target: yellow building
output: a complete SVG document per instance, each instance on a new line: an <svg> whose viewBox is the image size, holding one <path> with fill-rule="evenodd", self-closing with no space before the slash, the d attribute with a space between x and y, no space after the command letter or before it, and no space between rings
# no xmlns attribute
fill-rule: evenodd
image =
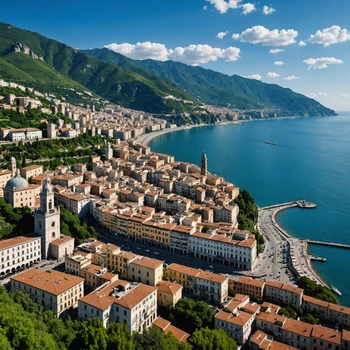
<svg viewBox="0 0 350 350"><path fill-rule="evenodd" d="M5 169L1 169L0 172L0 197L4 197L4 189L6 185L6 184L13 176L12 171Z"/></svg>
<svg viewBox="0 0 350 350"><path fill-rule="evenodd" d="M4 199L14 207L22 207L27 206L33 209L39 206L39 199L38 197L40 193L41 187L40 185L29 185L25 179L21 177L17 169L16 176L10 179L6 184L4 190Z"/></svg>
<svg viewBox="0 0 350 350"><path fill-rule="evenodd" d="M155 286L162 280L163 274L163 261L146 257L141 256L137 256L137 257L131 260L130 261L127 268L127 279L130 280L140 282L149 285Z"/></svg>
<svg viewBox="0 0 350 350"><path fill-rule="evenodd" d="M182 298L182 293L183 287L181 284L177 283L173 283L169 281L160 281L157 285L157 301L159 306L161 306L165 307L169 305L175 306L178 301Z"/></svg>
<svg viewBox="0 0 350 350"><path fill-rule="evenodd" d="M26 179L28 181L30 178L43 174L43 166L41 165L29 165L31 166L24 167L20 169L20 173L22 177Z"/></svg>

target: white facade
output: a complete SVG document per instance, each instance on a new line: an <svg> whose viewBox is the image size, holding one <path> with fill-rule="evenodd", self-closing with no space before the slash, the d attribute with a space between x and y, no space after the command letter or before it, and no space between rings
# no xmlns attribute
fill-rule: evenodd
<svg viewBox="0 0 350 350"><path fill-rule="evenodd" d="M0 255L1 259L0 268L0 276L4 276L8 274L30 266L30 265L41 260L41 239L39 236L29 235L21 236L1 241L0 242Z"/></svg>

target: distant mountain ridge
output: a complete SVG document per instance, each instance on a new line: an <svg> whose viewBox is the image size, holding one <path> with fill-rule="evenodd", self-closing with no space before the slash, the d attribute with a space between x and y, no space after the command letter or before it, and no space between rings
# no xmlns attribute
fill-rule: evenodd
<svg viewBox="0 0 350 350"><path fill-rule="evenodd" d="M204 68L191 66L178 62L168 61L162 62L149 59L145 60L133 60L106 48L101 49L84 50L84 52L97 58L117 65L131 71L136 72L140 69L146 70L182 88L201 101L205 103L220 106L231 106L232 108L247 109L276 108L283 115L316 116L326 116L337 115L334 111L325 107L315 100L294 92L290 89L281 87L275 84L269 84L259 81L242 77L237 75L230 76Z"/></svg>
<svg viewBox="0 0 350 350"><path fill-rule="evenodd" d="M68 89L79 91L89 90L114 103L127 107L148 112L161 113L182 112L190 110L191 106L175 100L163 98L169 94L180 100L188 100L198 102L191 95L180 88L140 68L136 73L110 63L95 58L61 43L33 32L21 29L5 23L0 23L0 78L20 83L53 93L59 93Z"/></svg>

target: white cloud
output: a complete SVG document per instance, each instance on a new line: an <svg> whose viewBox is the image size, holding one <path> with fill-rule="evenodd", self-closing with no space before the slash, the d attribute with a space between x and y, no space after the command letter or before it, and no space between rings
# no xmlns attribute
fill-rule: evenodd
<svg viewBox="0 0 350 350"><path fill-rule="evenodd" d="M288 81L295 80L299 79L299 77L292 75L293 76L288 76L282 79Z"/></svg>
<svg viewBox="0 0 350 350"><path fill-rule="evenodd" d="M264 27L259 25L260 26L255 26L247 29L240 34L233 34L232 37L235 40L239 40L242 42L246 42L254 44L261 44L264 46L284 46L289 45L295 43L295 39L298 35L298 32L292 29L286 30L284 29L280 30L274 29L276 30L270 30Z"/></svg>
<svg viewBox="0 0 350 350"><path fill-rule="evenodd" d="M317 94L315 93L310 93L306 95L309 97L312 98L317 98Z"/></svg>
<svg viewBox="0 0 350 350"><path fill-rule="evenodd" d="M304 63L308 65L309 68L318 69L324 69L328 67L328 65L341 64L344 62L340 59L337 59L333 57L325 57L323 58L319 58L315 59L311 58L308 59L303 61Z"/></svg>
<svg viewBox="0 0 350 350"><path fill-rule="evenodd" d="M207 6L203 6L203 9L206 10L207 10L208 7Z"/></svg>
<svg viewBox="0 0 350 350"><path fill-rule="evenodd" d="M214 6L217 11L222 14L226 13L229 9L235 9L239 8L239 3L240 5L241 0L207 0L208 2Z"/></svg>
<svg viewBox="0 0 350 350"><path fill-rule="evenodd" d="M346 99L350 97L346 94L342 94L341 97L346 98Z"/></svg>
<svg viewBox="0 0 350 350"><path fill-rule="evenodd" d="M325 46L330 46L328 45L344 42L350 40L350 32L346 29L341 29L341 27L334 25L332 27L321 30L318 30L315 35L310 35L309 42L316 44L321 44Z"/></svg>
<svg viewBox="0 0 350 350"><path fill-rule="evenodd" d="M261 80L261 78L262 78L260 74L253 74L251 75L245 76L245 78L253 79L257 80Z"/></svg>
<svg viewBox="0 0 350 350"><path fill-rule="evenodd" d="M274 8L270 7L265 5L263 8L263 14L266 15L272 14L272 13L276 11Z"/></svg>
<svg viewBox="0 0 350 350"><path fill-rule="evenodd" d="M256 11L256 9L255 4L250 3L246 3L240 6L243 9L242 14L246 15L251 13L255 11Z"/></svg>
<svg viewBox="0 0 350 350"><path fill-rule="evenodd" d="M190 45L186 47L178 47L174 49L168 49L165 45L158 43L145 42L133 44L126 43L120 44L113 43L105 46L105 47L113 51L117 52L134 59L153 59L162 61L171 60L178 61L189 64L197 63L198 65L219 59L226 59L226 61L237 61L240 57L240 49L235 47L229 47L225 49L214 48L209 45Z"/></svg>
<svg viewBox="0 0 350 350"><path fill-rule="evenodd" d="M271 49L269 52L269 53L274 54L281 53L279 52L283 52L286 50L282 49Z"/></svg>
<svg viewBox="0 0 350 350"><path fill-rule="evenodd" d="M299 41L298 45L301 47L306 46L306 43L303 41Z"/></svg>
<svg viewBox="0 0 350 350"><path fill-rule="evenodd" d="M321 97L328 97L328 94L324 93L319 93L317 94Z"/></svg>
<svg viewBox="0 0 350 350"><path fill-rule="evenodd" d="M267 77L272 78L278 78L280 75L274 72L268 72L267 75Z"/></svg>
<svg viewBox="0 0 350 350"><path fill-rule="evenodd" d="M219 39L223 39L228 33L228 31L224 31L226 32L219 32L216 37Z"/></svg>
<svg viewBox="0 0 350 350"><path fill-rule="evenodd" d="M279 65L280 66L285 64L285 62L281 61L276 61L275 60L274 65Z"/></svg>

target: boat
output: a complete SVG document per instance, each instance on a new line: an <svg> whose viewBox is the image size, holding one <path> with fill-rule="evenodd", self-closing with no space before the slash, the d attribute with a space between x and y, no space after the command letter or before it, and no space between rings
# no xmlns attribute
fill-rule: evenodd
<svg viewBox="0 0 350 350"><path fill-rule="evenodd" d="M340 296L343 294L334 286L332 285L331 284L330 288L334 293Z"/></svg>
<svg viewBox="0 0 350 350"><path fill-rule="evenodd" d="M272 145L276 145L276 143L272 142L265 141L264 143L267 144Z"/></svg>

